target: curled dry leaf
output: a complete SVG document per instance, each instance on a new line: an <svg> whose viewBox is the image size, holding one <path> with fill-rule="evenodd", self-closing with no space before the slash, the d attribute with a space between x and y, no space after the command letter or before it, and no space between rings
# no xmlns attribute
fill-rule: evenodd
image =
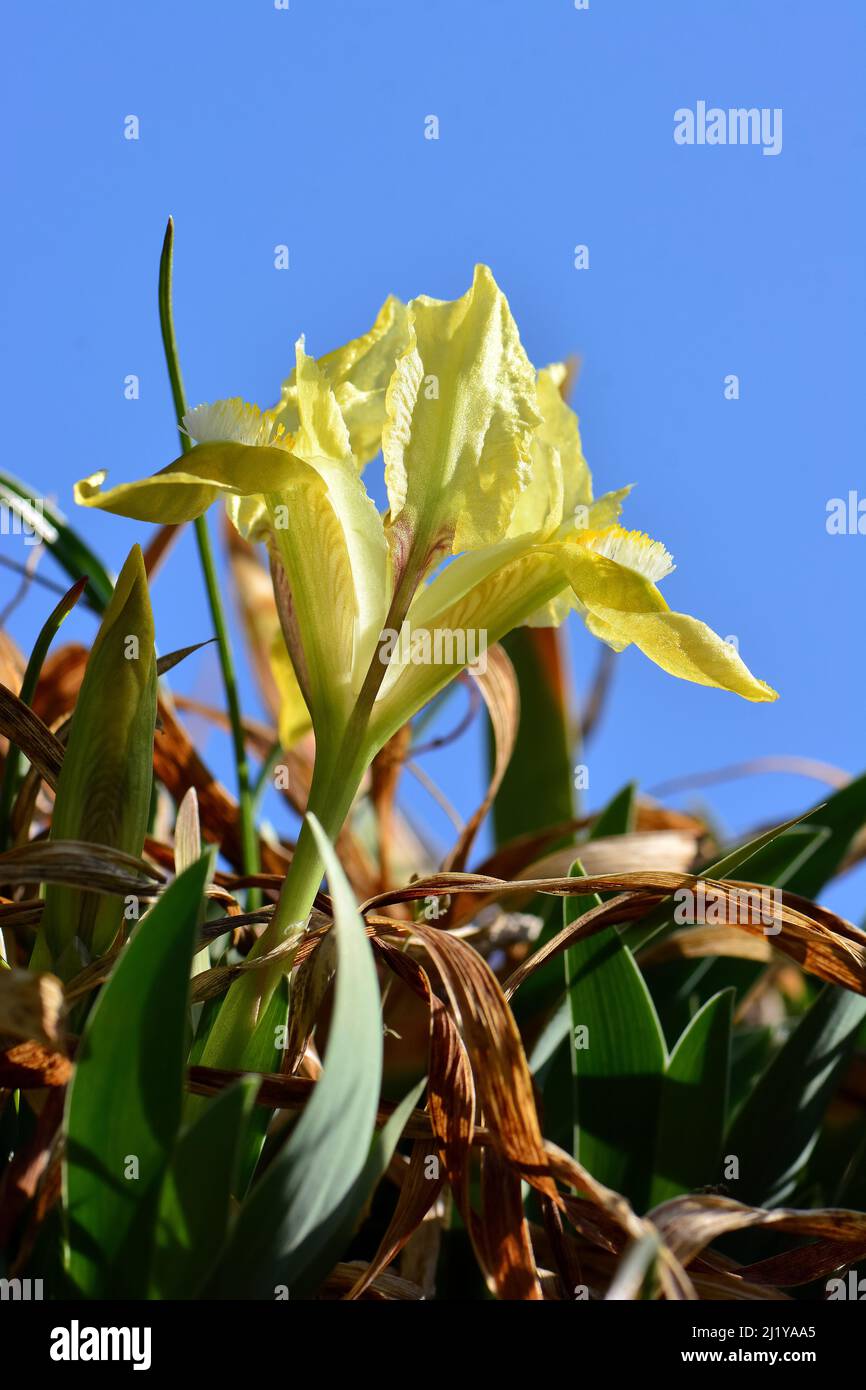
<svg viewBox="0 0 866 1390"><path fill-rule="evenodd" d="M499 983L489 966L475 951L453 935L418 922L413 924L412 933L421 940L442 981L459 1024L473 1070L478 1097L486 1121L496 1136L503 1153L538 1191L557 1199L556 1186L550 1178L535 1103L532 1082L520 1035Z"/></svg>
<svg viewBox="0 0 866 1390"><path fill-rule="evenodd" d="M331 931L317 936L312 950L298 963L292 977L292 1000L288 1023L288 1032L282 1068L287 1074L293 1074L306 1053L321 1005L335 972L336 962L335 940Z"/></svg>
<svg viewBox="0 0 866 1390"><path fill-rule="evenodd" d="M481 1210L479 1219L474 1222L473 1245L483 1256L482 1267L488 1270L493 1292L503 1300L541 1301L543 1294L523 1206L520 1174L493 1148L486 1148L482 1154L481 1169Z"/></svg>
<svg viewBox="0 0 866 1390"><path fill-rule="evenodd" d="M10 902L5 899L0 899L0 929L37 926L41 917L42 911L44 905L40 899L27 899L21 902Z"/></svg>
<svg viewBox="0 0 866 1390"><path fill-rule="evenodd" d="M386 889L392 881L391 847L394 833L396 793L411 739L411 725L407 723L402 726L385 744L373 760L370 771L370 797L376 817L379 863L379 891Z"/></svg>
<svg viewBox="0 0 866 1390"><path fill-rule="evenodd" d="M450 1182L456 1202L466 1221L469 1217L468 1177L475 1102L475 1090L470 1064L456 1025L444 1005L432 991L427 974L418 963L383 940L372 941L377 954L428 1006L430 1013L430 1034L427 1096L429 1138L416 1139L410 1163L393 1216L368 1269L350 1294L357 1298L375 1272L384 1268L403 1249L437 1200L446 1179ZM434 1159L433 1177L428 1165Z"/></svg>
<svg viewBox="0 0 866 1390"><path fill-rule="evenodd" d="M850 1245L838 1240L817 1240L812 1243L784 1253L740 1268L736 1273L754 1286L793 1287L802 1286L856 1264L862 1260L866 1246L863 1240Z"/></svg>
<svg viewBox="0 0 866 1390"><path fill-rule="evenodd" d="M587 845L574 846L575 837L591 828L598 817L593 815L566 821L518 837L496 848L490 856L477 866L475 872L501 880L512 880L524 873L553 846L566 839L572 843L571 857L565 871L578 853L584 854ZM694 817L656 805L643 798L637 798L635 805L635 834L659 831L678 831L692 838L697 845L706 834L706 824ZM452 906L448 921L452 925L459 925L470 917L476 909L471 900L458 898Z"/></svg>
<svg viewBox="0 0 866 1390"><path fill-rule="evenodd" d="M417 1285L390 1271L386 1271L378 1275L366 1288L363 1297L377 1301L417 1301L423 1299L423 1292ZM343 1298L359 1281L359 1276L365 1272L365 1265L360 1261L336 1264L325 1282L319 1294L320 1298Z"/></svg>
<svg viewBox="0 0 866 1390"><path fill-rule="evenodd" d="M743 920L743 893L761 895L760 886L746 882L723 882L687 876L645 874L594 876L581 880L581 889L588 893L603 893L623 887L645 888L647 894L628 892L585 913L537 951L514 972L505 985L508 997L544 962L562 953L578 937L591 935L611 925L638 920L669 895L657 892L663 882L691 890L700 902L700 892L726 904L723 913L735 930L746 933L791 958L811 975L866 995L866 936L848 922L798 898L799 907L793 906L791 896L774 889L771 911L762 909L755 920ZM538 891L561 892L562 879L544 889L539 882L533 885Z"/></svg>
<svg viewBox="0 0 866 1390"><path fill-rule="evenodd" d="M826 1243L824 1249L812 1249L801 1268L808 1268L811 1259L815 1268L827 1272L849 1262L853 1251L855 1260L866 1254L866 1214L843 1209L800 1210L789 1208L764 1209L751 1207L728 1198L709 1194L677 1197L654 1209L648 1216L675 1257L686 1265L718 1238L735 1231L758 1228L815 1238ZM778 1273L788 1256L767 1263ZM744 1272L754 1281L756 1268L760 1275L761 1265ZM836 1246L835 1256L825 1248L828 1242Z"/></svg>
<svg viewBox="0 0 866 1390"><path fill-rule="evenodd" d="M514 749L520 716L520 701L518 684L514 668L503 647L496 644L487 651L487 666L484 672L470 669L470 674L481 692L491 721L495 745L495 756L492 776L483 800L464 826L458 839L443 865L444 870L459 871L464 868L473 843L480 827L491 808L502 782Z"/></svg>
<svg viewBox="0 0 866 1390"><path fill-rule="evenodd" d="M63 756L62 746L35 712L4 685L0 685L0 732L19 748L52 788L56 788Z"/></svg>
<svg viewBox="0 0 866 1390"><path fill-rule="evenodd" d="M728 957L769 963L773 958L773 952L768 940L746 934L735 927L717 926L697 926L676 931L638 951L637 958L641 966L655 965L673 960L712 957Z"/></svg>
<svg viewBox="0 0 866 1390"><path fill-rule="evenodd" d="M751 1282L742 1276L736 1262L718 1256L716 1252L707 1252L706 1256L695 1260L687 1271L690 1283L701 1300L718 1301L754 1301L791 1302L790 1297L774 1287ZM616 1274L621 1257L621 1245L614 1254L575 1235L568 1238L570 1259L578 1264L579 1273L569 1278L560 1275L569 1299L577 1295L602 1300ZM556 1256L548 1232L536 1227L530 1227L537 1258L556 1265Z"/></svg>
<svg viewBox="0 0 866 1390"><path fill-rule="evenodd" d="M665 871L588 875L580 880L580 894L620 895L595 907L570 924L527 959L510 977L505 990L508 997L539 967L568 948L579 937L588 937L611 925L637 921L681 889L689 892L697 921L711 907L714 919L763 939L818 978L866 995L866 934L827 909L779 889L769 891L758 884L740 880L716 880L702 876ZM417 900L431 896L473 895L495 900L529 891L563 897L574 896L575 880L570 877L505 881L478 874L437 874L368 900L362 910L381 907L392 902Z"/></svg>
<svg viewBox="0 0 866 1390"><path fill-rule="evenodd" d="M420 997L430 1011L427 1099L430 1126L439 1143L447 1179L451 1183L458 1204L463 1210L468 1202L467 1165L474 1132L475 1088L471 1065L457 1026L449 1011L431 988L429 977L418 962L386 941L373 936L373 944L376 955Z"/></svg>
<svg viewBox="0 0 866 1390"><path fill-rule="evenodd" d="M409 1167L402 1185L395 1210L373 1260L362 1270L353 1286L346 1294L347 1299L354 1300L362 1296L367 1289L396 1257L422 1222L441 1191L444 1183L444 1175L431 1176L431 1159L438 1170L436 1147L433 1139L414 1141Z"/></svg>
<svg viewBox="0 0 866 1390"><path fill-rule="evenodd" d="M164 878L159 871L138 857L115 848L76 840L35 840L0 855L0 881L15 884L57 883L101 893L133 894L143 897L155 896Z"/></svg>
<svg viewBox="0 0 866 1390"><path fill-rule="evenodd" d="M0 626L0 684L16 695L20 694L21 683L27 666L23 655L15 642L4 629ZM0 756L5 758L8 747L8 740L0 734Z"/></svg>
<svg viewBox="0 0 866 1390"><path fill-rule="evenodd" d="M687 872L695 862L698 845L696 832L689 830L673 829L669 830L640 831L588 841L576 850L572 845L558 850L531 864L514 876L517 880L566 877L575 858L579 856L586 874L591 876L650 870Z"/></svg>
<svg viewBox="0 0 866 1390"><path fill-rule="evenodd" d="M584 1285L579 1243L566 1228L563 1209L548 1198L541 1198L543 1227L529 1223L530 1236L536 1259L551 1267L558 1275L557 1297L569 1300L576 1296L579 1286ZM545 1297L553 1296L546 1286Z"/></svg>
<svg viewBox="0 0 866 1390"><path fill-rule="evenodd" d="M699 835L694 829L660 829L640 831L588 841L577 847L566 845L511 872L511 881L551 879L567 877L572 863L578 856L587 875L596 876L658 870L680 872L687 872L694 864L698 853ZM497 900L496 894L472 905L471 901L456 899L448 918L449 925L457 925L482 909L485 904L493 905ZM534 894L527 892L514 900L516 905L529 900Z"/></svg>

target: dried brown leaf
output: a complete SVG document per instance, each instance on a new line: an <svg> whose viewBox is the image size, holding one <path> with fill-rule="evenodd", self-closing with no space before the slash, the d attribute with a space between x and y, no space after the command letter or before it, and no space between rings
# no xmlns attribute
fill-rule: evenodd
<svg viewBox="0 0 866 1390"><path fill-rule="evenodd" d="M0 882L15 884L59 883L103 893L133 894L144 897L154 896L164 879L160 872L140 858L109 846L74 840L35 840L0 854Z"/></svg>
<svg viewBox="0 0 866 1390"><path fill-rule="evenodd" d="M355 1283L345 1296L349 1300L356 1300L396 1257L419 1226L438 1196L444 1183L444 1175L440 1175L435 1143L431 1139L414 1141L409 1167L398 1198L397 1205L374 1258L362 1271Z"/></svg>
<svg viewBox="0 0 866 1390"><path fill-rule="evenodd" d="M52 788L56 788L63 754L62 748L55 737L35 712L7 687L0 683L0 732L19 748Z"/></svg>
<svg viewBox="0 0 866 1390"><path fill-rule="evenodd" d="M768 940L749 935L734 926L715 925L685 928L648 945L636 955L641 966L654 965L673 960L712 957L729 957L769 963L774 957Z"/></svg>
<svg viewBox="0 0 866 1390"><path fill-rule="evenodd" d="M648 1218L660 1233L671 1252L686 1266L717 1238L735 1231L758 1228L811 1237L836 1244L840 1257L837 1266L844 1263L852 1248L866 1252L866 1214L843 1209L802 1210L787 1208L765 1209L751 1207L725 1197L707 1194L677 1197L659 1206L648 1214ZM754 1279L754 1268L749 1276Z"/></svg>
<svg viewBox="0 0 866 1390"><path fill-rule="evenodd" d="M411 930L422 942L441 978L461 1030L470 1059L479 1100L486 1122L497 1136L504 1154L540 1192L556 1198L556 1187L550 1178L536 1109L532 1083L520 1035L497 978L479 953L452 935L416 921Z"/></svg>
<svg viewBox="0 0 866 1390"><path fill-rule="evenodd" d="M481 1256L481 1263L497 1296L502 1300L542 1301L542 1292L524 1211L519 1173L506 1163L495 1149L489 1148L483 1151L481 1170L481 1215L473 1221L473 1244Z"/></svg>
<svg viewBox="0 0 866 1390"><path fill-rule="evenodd" d="M512 664L502 645L496 644L487 651L487 666L484 672L470 670L470 674L480 690L489 714L494 736L495 756L491 779L482 802L470 817L443 865L443 870L460 871L464 869L470 851L480 827L491 808L511 759L516 739L520 715L520 699L517 678Z"/></svg>

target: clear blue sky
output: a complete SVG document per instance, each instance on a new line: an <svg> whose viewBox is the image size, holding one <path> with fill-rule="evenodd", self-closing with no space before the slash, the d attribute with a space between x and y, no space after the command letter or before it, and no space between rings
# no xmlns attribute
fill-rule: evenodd
<svg viewBox="0 0 866 1390"><path fill-rule="evenodd" d="M598 490L637 482L625 519L666 541L679 566L664 588L670 603L737 637L746 662L782 693L773 707L674 682L632 651L622 656L605 725L588 758L594 805L632 776L648 787L665 778L769 753L810 755L858 772L864 765L863 537L826 535L826 501L866 484L863 450L866 6L859 0L594 0L581 12L568 0L291 0L288 12L265 0L66 4L13 1L6 10L2 95L5 162L3 379L5 465L71 506L73 480L104 466L116 482L162 467L176 452L155 307L157 261L167 213L176 219L175 305L184 371L191 401L238 395L271 404L300 330L318 354L366 328L387 292L454 297L468 286L474 261L488 261L508 294L530 355L539 364L577 351L584 363L575 399ZM673 141L674 111L697 104L783 108L783 152L772 159L755 147L680 147ZM210 634L189 535L153 589L160 649L167 651ZM708 793L729 831L801 810L821 789L799 778L765 776ZM473 742L428 765L465 811L481 785L480 751ZM110 516L79 511L77 526L115 570L141 528ZM211 652L185 667L177 685L217 697L216 664ZM579 687L596 662L591 639L576 632L570 642ZM853 917L863 916L863 877L827 897ZM15 619L18 635L31 632L46 603L35 591ZM573 269L574 244L590 246L590 270ZM275 244L289 244L291 269L273 269ZM126 374L140 375L141 400L124 400ZM724 376L740 376L740 400L725 400ZM123 139L124 117L140 117L140 140ZM424 118L439 116L440 140L424 140ZM207 753L225 772L224 752L214 736ZM0 602L14 583L0 572Z"/></svg>

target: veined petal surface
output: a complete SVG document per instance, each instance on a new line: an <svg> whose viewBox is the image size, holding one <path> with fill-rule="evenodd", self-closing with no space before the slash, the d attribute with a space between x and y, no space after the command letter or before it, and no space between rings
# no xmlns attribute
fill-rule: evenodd
<svg viewBox="0 0 866 1390"><path fill-rule="evenodd" d="M391 525L400 537L401 549L420 546L419 569L433 553L468 551L505 538L523 484L529 480L531 436L540 419L536 409L535 373L523 349L507 301L487 268L478 266L471 289L460 299L446 302L420 297L409 305L410 340L396 367L386 395L386 419L382 442Z"/></svg>
<svg viewBox="0 0 866 1390"><path fill-rule="evenodd" d="M397 359L406 349L409 336L408 309L394 296L388 297L369 332L318 359L318 365L340 408L349 436L352 453L361 468L379 452L385 416L385 393ZM292 435L297 431L299 420L297 373L293 372L282 387L280 402L273 415Z"/></svg>

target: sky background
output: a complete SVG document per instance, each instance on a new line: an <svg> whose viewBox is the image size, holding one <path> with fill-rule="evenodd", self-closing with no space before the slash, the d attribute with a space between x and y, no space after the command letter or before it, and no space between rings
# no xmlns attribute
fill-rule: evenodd
<svg viewBox="0 0 866 1390"><path fill-rule="evenodd" d="M508 296L530 358L540 365L577 352L584 362L574 397L597 492L636 482L623 521L665 541L679 565L664 587L669 603L736 637L747 665L782 693L771 707L672 680L632 650L621 656L603 725L587 756L593 808L631 777L647 789L666 779L770 754L807 755L855 773L864 768L863 536L826 534L827 500L866 488L863 448L866 197L864 183L866 6L859 0L595 0L579 12L571 0L291 0L287 11L266 0L154 0L134 6L91 0L86 7L12 0L5 12L0 105L4 135L3 302L4 466L54 497L114 571L143 528L72 504L73 481L101 467L118 483L162 468L177 452L156 309L157 265L167 214L176 219L175 317L190 403L233 395L272 405L301 331L316 356L367 329L387 293L455 298L468 287L475 261L487 261ZM730 834L802 811L822 794L819 785L791 775L766 775L670 799L680 807L710 803ZM681 147L673 141L674 111L697 104L783 108L783 152L768 158L756 147ZM164 653L211 635L191 532L153 585L159 647ZM475 735L424 765L464 813L478 801L483 781L481 740ZM219 671L212 648L173 673L174 687L218 701ZM586 689L598 654L574 618L568 638L576 690ZM857 920L863 918L866 878L861 872L830 889L825 900ZM30 640L53 600L35 587L11 624L20 640ZM447 822L419 791L410 800L447 842ZM224 743L211 734L205 757L230 780ZM91 638L93 619L75 614L63 634ZM12 596L16 577L0 570L0 607ZM289 245L290 270L274 269L274 246ZM574 270L575 244L589 246L590 269ZM124 378L140 376L140 400L124 399ZM725 400L724 378L739 375L740 400ZM126 116L139 116L140 139L124 139ZM439 141L424 139L426 116L439 117ZM21 542L2 536L4 551L24 558Z"/></svg>

